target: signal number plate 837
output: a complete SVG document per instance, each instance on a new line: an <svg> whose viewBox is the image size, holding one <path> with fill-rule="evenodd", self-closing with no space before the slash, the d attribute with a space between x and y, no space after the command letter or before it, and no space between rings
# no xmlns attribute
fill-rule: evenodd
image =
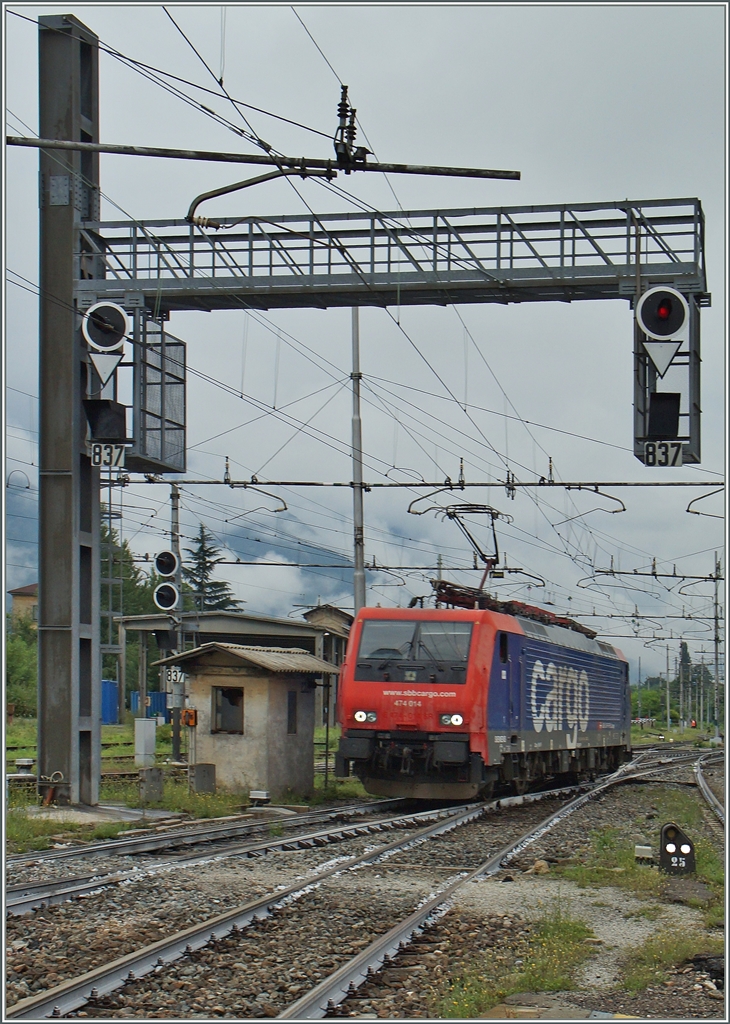
<svg viewBox="0 0 730 1024"><path fill-rule="evenodd" d="M125 458L126 446L121 444L93 442L89 446L89 451L92 466L96 467L113 468L123 468L125 465Z"/></svg>
<svg viewBox="0 0 730 1024"><path fill-rule="evenodd" d="M649 441L644 444L644 466L653 467L682 466L682 443L675 441Z"/></svg>

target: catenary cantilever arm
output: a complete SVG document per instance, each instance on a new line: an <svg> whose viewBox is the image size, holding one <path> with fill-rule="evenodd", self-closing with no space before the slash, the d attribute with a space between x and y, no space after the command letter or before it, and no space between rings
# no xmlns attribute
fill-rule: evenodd
<svg viewBox="0 0 730 1024"><path fill-rule="evenodd" d="M279 168L279 169L198 195L192 202L185 219L191 223L196 223L199 219L195 217L195 212L198 206L204 201L240 190L246 187L280 177L298 174L304 177L326 177L331 178L336 176L335 172L328 170L304 170L300 168ZM220 227L217 222L206 219L202 226Z"/></svg>

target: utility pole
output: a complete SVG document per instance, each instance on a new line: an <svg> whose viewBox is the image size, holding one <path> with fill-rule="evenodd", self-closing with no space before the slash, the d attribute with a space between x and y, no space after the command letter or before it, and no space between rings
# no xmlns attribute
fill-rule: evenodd
<svg viewBox="0 0 730 1024"><path fill-rule="evenodd" d="M360 368L359 319L359 307L352 307L352 371L351 375L353 400L352 434L353 482L354 555L354 566L353 583L355 616L366 603L366 592L364 562L363 480L362 455L362 430L360 404L360 388L362 376Z"/></svg>
<svg viewBox="0 0 730 1024"><path fill-rule="evenodd" d="M719 625L718 587L720 575L720 565L715 551L714 592L714 700L714 719L715 739L719 741L719 645L720 644Z"/></svg>
<svg viewBox="0 0 730 1024"><path fill-rule="evenodd" d="M638 666L638 679L637 686L638 708L638 716L640 720L642 718L641 695L641 657L639 657Z"/></svg>
<svg viewBox="0 0 730 1024"><path fill-rule="evenodd" d="M666 645L666 708L667 730L668 734L671 726L670 707L670 670L669 649L669 645Z"/></svg>
<svg viewBox="0 0 730 1024"><path fill-rule="evenodd" d="M177 558L177 567L175 575L175 584L179 595L178 605L175 609L177 639L176 643L177 653L183 652L182 620L180 614L182 607L182 571L180 549L179 505L180 499L178 483L172 482L171 487L171 549ZM183 698L183 684L178 682L173 682L172 735L172 755L173 761L179 761L181 754L181 709Z"/></svg>
<svg viewBox="0 0 730 1024"><path fill-rule="evenodd" d="M675 655L675 676L678 681L679 716L679 729L683 728L683 703L682 680L682 670L681 659L678 659Z"/></svg>
<svg viewBox="0 0 730 1024"><path fill-rule="evenodd" d="M99 796L101 731L100 578L100 529L99 470L92 467L86 448L86 420L82 402L87 396L92 375L79 325L74 282L79 278L104 277L79 229L83 220L99 220L99 154L40 149L39 384L39 596L38 623L38 792L44 802L97 804ZM46 139L98 142L98 38L71 14L39 17L39 133Z"/></svg>
<svg viewBox="0 0 730 1024"><path fill-rule="evenodd" d="M704 649L701 653L700 680L699 679L700 692L700 728L704 730L704 716L705 712L704 697Z"/></svg>

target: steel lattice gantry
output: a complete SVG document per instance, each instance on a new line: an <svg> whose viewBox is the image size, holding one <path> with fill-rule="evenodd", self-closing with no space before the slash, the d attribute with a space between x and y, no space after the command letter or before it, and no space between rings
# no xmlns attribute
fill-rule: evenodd
<svg viewBox="0 0 730 1024"><path fill-rule="evenodd" d="M257 309L541 301L568 301L624 298L633 302L637 286L637 257L642 286L668 284L693 297L698 306L708 304L704 262L704 219L699 199L675 199L633 202L372 213L241 218L219 221L219 229L195 227L183 220L84 223L81 233L81 251L77 253L76 297L82 309L98 299L117 300L129 308L142 307L165 314L173 310L241 308Z"/></svg>

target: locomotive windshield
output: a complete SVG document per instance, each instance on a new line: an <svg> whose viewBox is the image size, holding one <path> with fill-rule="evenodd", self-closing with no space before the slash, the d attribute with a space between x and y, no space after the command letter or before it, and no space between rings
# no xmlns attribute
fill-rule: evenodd
<svg viewBox="0 0 730 1024"><path fill-rule="evenodd" d="M463 683L466 677L466 668L473 624L469 622L450 621L388 620L367 620L363 626L354 678L358 680L421 682L440 682Z"/></svg>

